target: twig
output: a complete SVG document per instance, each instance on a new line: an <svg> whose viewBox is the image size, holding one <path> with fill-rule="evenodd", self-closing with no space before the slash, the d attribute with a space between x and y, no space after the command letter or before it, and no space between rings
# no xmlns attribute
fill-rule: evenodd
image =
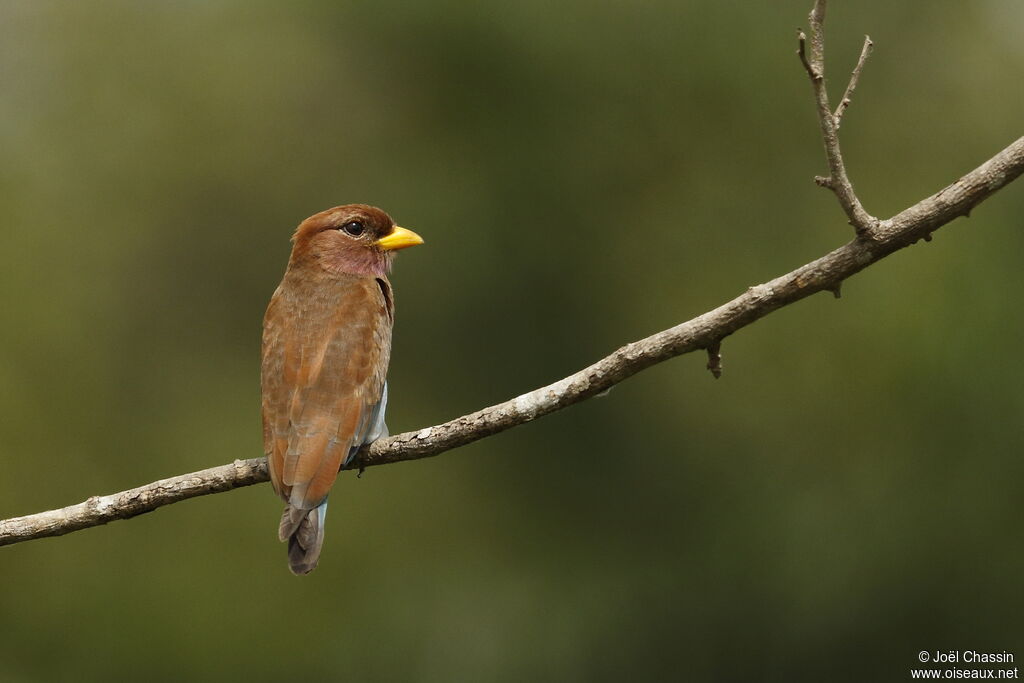
<svg viewBox="0 0 1024 683"><path fill-rule="evenodd" d="M869 239L873 238L872 232L879 220L867 213L856 195L844 165L838 137L838 121L832 111L829 101L825 78L824 43L824 24L827 0L816 0L809 17L811 53L808 61L805 45L806 38L801 30L798 35L799 48L798 53L810 79L816 100L820 128L830 171L830 177L814 179L820 186L827 187L833 191L858 236Z"/></svg>
<svg viewBox="0 0 1024 683"><path fill-rule="evenodd" d="M810 38L811 42L811 62L820 79L824 79L824 33L822 29L824 23L827 6L827 0L816 0L809 15L809 21L812 33Z"/></svg>
<svg viewBox="0 0 1024 683"><path fill-rule="evenodd" d="M872 240L856 239L810 263L766 283L752 287L738 297L702 315L621 348L596 363L557 382L443 424L378 440L362 451L349 468L369 467L433 456L562 409L599 394L648 367L680 355L713 346L718 341L774 311L820 291L837 292L844 280L892 253L930 235L933 231L967 212L1024 172L1024 136L954 183L878 225ZM172 478L108 496L96 497L74 506L0 521L0 545L59 535L141 514L180 500L268 481L265 459L259 457Z"/></svg>
<svg viewBox="0 0 1024 683"><path fill-rule="evenodd" d="M822 77L809 62L806 53L806 35L802 29L798 29L798 48L797 53L804 67L812 81L821 79Z"/></svg>
<svg viewBox="0 0 1024 683"><path fill-rule="evenodd" d="M846 89L839 105L834 113L835 127L837 131L840 127L842 117L851 102L851 98L859 80L862 71L867 59L872 51L873 43L868 35L866 35L863 47Z"/></svg>

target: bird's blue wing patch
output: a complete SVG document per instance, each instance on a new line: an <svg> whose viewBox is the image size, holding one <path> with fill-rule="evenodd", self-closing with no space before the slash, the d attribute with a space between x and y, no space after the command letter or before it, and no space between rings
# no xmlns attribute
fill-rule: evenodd
<svg viewBox="0 0 1024 683"><path fill-rule="evenodd" d="M353 440L353 444L342 465L347 466L354 456L363 445L371 443L376 440L389 435L385 420L385 415L388 397L388 386L385 380L380 400L370 408Z"/></svg>

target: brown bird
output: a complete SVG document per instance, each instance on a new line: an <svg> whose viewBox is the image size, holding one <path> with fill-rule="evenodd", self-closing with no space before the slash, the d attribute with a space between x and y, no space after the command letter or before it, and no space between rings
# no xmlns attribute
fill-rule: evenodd
<svg viewBox="0 0 1024 683"><path fill-rule="evenodd" d="M274 491L287 503L279 527L279 540L288 542L289 567L294 574L306 574L316 567L323 543L327 497L339 471L361 447L386 434L384 416L387 400L386 374L389 362L394 308L392 289L387 277L396 250L423 243L418 234L395 225L390 215L374 207L354 203L313 214L299 225L292 238L294 244L284 277L271 299L265 315L262 342L262 414L264 447Z"/></svg>

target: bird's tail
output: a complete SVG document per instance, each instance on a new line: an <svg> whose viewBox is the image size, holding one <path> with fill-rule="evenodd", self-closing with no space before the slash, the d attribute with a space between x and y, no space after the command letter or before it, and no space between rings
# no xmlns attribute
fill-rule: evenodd
<svg viewBox="0 0 1024 683"><path fill-rule="evenodd" d="M325 500L318 507L308 510L297 508L289 504L285 508L279 528L279 540L288 542L288 557L290 570L297 575L307 574L316 568L323 543L327 501Z"/></svg>

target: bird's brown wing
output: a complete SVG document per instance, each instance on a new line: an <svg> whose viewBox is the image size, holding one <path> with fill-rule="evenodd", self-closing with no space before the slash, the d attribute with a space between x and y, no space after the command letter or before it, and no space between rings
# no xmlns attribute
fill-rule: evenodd
<svg viewBox="0 0 1024 683"><path fill-rule="evenodd" d="M283 284L271 301L264 324L263 385L264 445L275 491L295 508L306 510L316 507L326 497L350 448L368 432L374 408L381 400L389 356L391 329L390 303L375 280L353 279L337 291L291 292Z"/></svg>

